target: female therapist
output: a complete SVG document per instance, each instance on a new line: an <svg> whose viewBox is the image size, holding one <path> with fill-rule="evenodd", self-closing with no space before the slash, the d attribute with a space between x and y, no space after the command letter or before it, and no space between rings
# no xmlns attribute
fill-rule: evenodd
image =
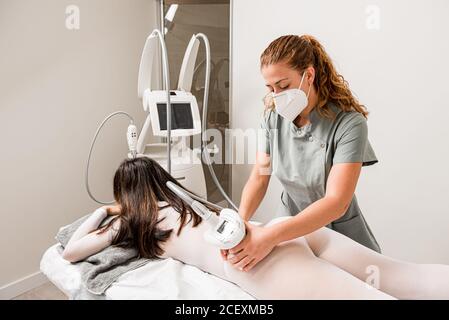
<svg viewBox="0 0 449 320"><path fill-rule="evenodd" d="M366 118L368 113L352 94L345 79L336 72L331 60L319 42L311 36L286 35L274 40L264 51L260 58L261 71L269 91L264 100L265 108L261 122L262 135L260 135L256 163L243 190L239 211L244 220L248 221L257 209L267 190L271 172L275 174L284 188L281 197L281 206L285 213L294 217L268 227L261 227L247 223L247 236L238 246L228 251L222 251L223 258L228 260L236 267L244 271L250 270L270 252L279 243L303 236L325 226L343 234L365 246L380 253L380 248L361 212L354 193L362 166L368 166L379 162L368 140Z"/></svg>

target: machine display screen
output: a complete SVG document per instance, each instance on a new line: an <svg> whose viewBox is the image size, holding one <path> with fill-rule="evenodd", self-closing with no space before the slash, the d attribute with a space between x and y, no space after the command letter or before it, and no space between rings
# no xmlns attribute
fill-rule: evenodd
<svg viewBox="0 0 449 320"><path fill-rule="evenodd" d="M190 103L171 103L172 108L171 117L171 130L182 129L194 129L193 118ZM159 120L159 124L160 130L167 130L167 108L166 103L157 103L157 108Z"/></svg>

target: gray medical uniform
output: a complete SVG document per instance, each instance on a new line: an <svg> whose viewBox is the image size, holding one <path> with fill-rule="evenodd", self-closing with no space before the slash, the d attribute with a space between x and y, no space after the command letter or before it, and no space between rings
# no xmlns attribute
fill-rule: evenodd
<svg viewBox="0 0 449 320"><path fill-rule="evenodd" d="M273 174L279 179L284 189L281 195L281 209L285 215L296 215L313 203L325 196L326 184L332 165L338 163L362 162L365 167L379 162L368 140L368 132L366 120L363 115L355 111L345 112L330 102L328 106L337 117L333 120L320 116L314 108L309 115L310 123L300 128L273 111L266 111L261 122L261 129L258 141L258 151L270 154ZM380 253L380 248L374 236L362 214L354 195L349 207L344 215L326 226L366 246Z"/></svg>

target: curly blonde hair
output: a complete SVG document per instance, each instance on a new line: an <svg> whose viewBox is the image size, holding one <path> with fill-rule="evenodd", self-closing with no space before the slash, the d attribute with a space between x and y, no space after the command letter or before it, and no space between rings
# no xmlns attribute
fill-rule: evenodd
<svg viewBox="0 0 449 320"><path fill-rule="evenodd" d="M320 43L313 36L307 35L298 36L296 35L286 35L278 38L271 42L268 47L264 50L260 57L260 68L269 65L281 62L284 62L292 68L298 70L301 74L309 66L315 67L315 78L313 84L317 92L318 102L316 107L319 114L324 117L331 118L335 116L332 111L328 106L328 102L332 102L338 107L344 111L356 111L362 114L366 119L368 112L364 105L360 104L351 92L348 82L336 70L330 58ZM265 100L267 109L272 109L274 105L268 94Z"/></svg>

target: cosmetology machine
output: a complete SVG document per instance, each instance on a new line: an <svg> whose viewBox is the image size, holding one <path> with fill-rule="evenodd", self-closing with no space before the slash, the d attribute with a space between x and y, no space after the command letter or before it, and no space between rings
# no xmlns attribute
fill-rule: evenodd
<svg viewBox="0 0 449 320"><path fill-rule="evenodd" d="M166 90L153 90L152 82L157 71L157 63L158 38L150 36L146 42L142 53L139 71L138 86L138 95L142 100L143 108L147 115L137 142L137 153L154 159L176 179L186 187L202 197L207 196L205 179L200 157L201 150L193 150L188 147L186 142L189 137L201 133L201 123L197 101L187 84L192 82L194 61L190 60L191 55L187 49L181 68L177 90L170 90L168 96ZM154 137L160 137L165 138L166 142L162 143L144 144L150 133L150 127ZM167 105L169 99L171 117L168 117L169 111ZM164 75L168 74L168 70L164 70Z"/></svg>
<svg viewBox="0 0 449 320"><path fill-rule="evenodd" d="M139 135L133 119L128 113L121 111L115 112L106 117L98 128L92 141L86 166L85 183L88 194L95 201L101 204L109 204L114 203L100 201L94 197L89 188L88 178L91 155L96 139L104 124L112 117L118 115L125 115L131 120L127 132L127 139L129 150L128 157L135 157L148 156L155 160L186 188L205 198L207 197L206 186L201 159L201 154L216 186L230 205L236 210L238 209L223 189L214 172L207 147L207 137L206 133L208 97L211 59L209 42L207 37L201 33L193 35L187 47L180 71L177 90L170 90L168 57L164 39L160 31L156 28L147 38L141 57L138 80L138 95L142 100L144 110L148 113ZM190 91L200 42L199 38L203 39L206 51L206 62L205 85L202 113L202 120L200 119L199 110L196 98ZM156 58L160 42L162 54L162 66L164 85L164 90L153 90L152 85L159 66ZM187 147L186 139L191 136L201 133L201 150L193 150ZM144 144L151 128L154 136L165 138L166 142L162 143ZM216 148L213 152L217 152Z"/></svg>

